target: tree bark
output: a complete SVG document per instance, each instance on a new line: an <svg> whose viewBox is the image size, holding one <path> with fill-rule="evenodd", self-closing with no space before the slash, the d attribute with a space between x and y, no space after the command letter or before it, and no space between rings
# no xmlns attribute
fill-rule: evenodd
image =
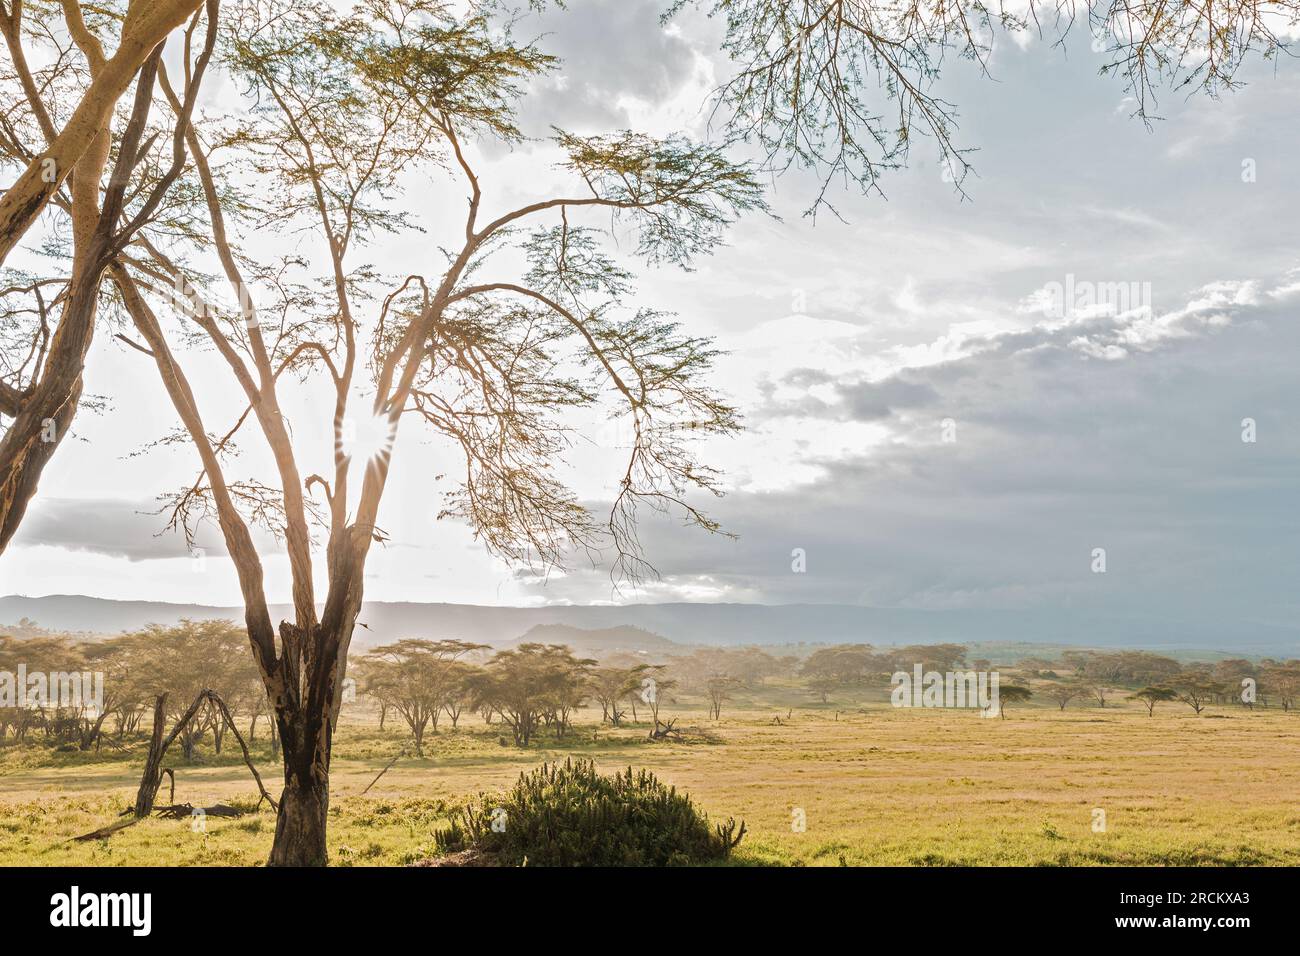
<svg viewBox="0 0 1300 956"><path fill-rule="evenodd" d="M102 727L110 712L106 708L91 725L83 731L80 742L80 750L84 751L88 751L92 745L96 744L100 737L102 732Z"/></svg>
<svg viewBox="0 0 1300 956"><path fill-rule="evenodd" d="M280 662L285 671L289 693L274 700L275 714L283 751L284 787L278 809L275 837L268 861L269 866L325 866L328 860L326 836L329 798L329 769L336 713L334 706L341 670L340 647L342 631L351 627L330 612L338 610L327 605L324 623L307 631L283 621L280 628L283 651Z"/></svg>
<svg viewBox="0 0 1300 956"><path fill-rule="evenodd" d="M328 858L326 839L328 808L328 773L323 780L308 779L303 782L287 783L282 793L273 846L267 866L325 866Z"/></svg>
<svg viewBox="0 0 1300 956"><path fill-rule="evenodd" d="M161 761L164 753L163 738L166 723L165 708L168 694L158 695L155 701L151 741L134 808L134 817L138 819L146 817L151 813L161 781Z"/></svg>
<svg viewBox="0 0 1300 956"><path fill-rule="evenodd" d="M279 718L284 758L284 787L279 803L274 840L267 866L325 866L328 859L326 839L329 797L329 754L333 725L328 719L311 721L300 711L287 719Z"/></svg>

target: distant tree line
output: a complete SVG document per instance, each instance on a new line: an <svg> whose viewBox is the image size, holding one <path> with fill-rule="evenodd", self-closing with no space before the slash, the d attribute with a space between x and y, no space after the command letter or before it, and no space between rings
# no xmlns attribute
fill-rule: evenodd
<svg viewBox="0 0 1300 956"><path fill-rule="evenodd" d="M1136 649L1110 652L1068 650L1056 661L1026 657L1013 667L1004 667L1011 681L1024 682L1027 677L1042 680L1034 691L1064 710L1073 701L1091 701L1102 708L1122 693L1146 706L1150 715L1158 703L1165 701L1183 702L1199 714L1208 705L1236 704L1248 707L1276 705L1289 712L1300 697L1300 661L1267 658L1254 662L1239 657L1211 663L1183 663L1170 657ZM897 670L909 670L918 663L927 671L946 672L959 669L989 670L989 660L966 661L967 650L963 645L944 643L880 648L865 644L846 644L819 648L801 662L798 671L809 689L825 704L833 692L885 682Z"/></svg>
<svg viewBox="0 0 1300 956"><path fill-rule="evenodd" d="M952 643L880 647L865 644L821 646L805 657L773 654L758 647L702 648L656 662L622 651L598 660L579 656L566 645L529 643L493 652L489 645L452 639L434 640L409 638L375 647L356 660L350 700L359 694L377 706L381 731L392 720L401 721L415 756L424 756L427 735L447 725L455 731L466 714L476 714L489 726L498 724L517 746L528 747L544 732L561 742L572 732L574 713L584 706L600 707L601 723L617 728L643 719L652 724L651 737L664 736L673 726L662 718L662 707L682 694L704 698L710 719L719 720L727 703L776 682L828 702L832 694L886 684L893 673L920 665L925 671L990 670L988 659L967 660L967 647ZM100 641L53 633L25 620L22 637L0 636L0 671L102 673L103 700L44 706L0 706L0 743L40 738L65 749L96 750L136 733L162 694L168 721L177 721L204 690L215 691L254 741L261 719L271 714L263 683L246 651L247 632L232 621L183 621L172 627L155 626ZM1289 712L1300 697L1300 660L1238 658L1185 664L1166 656L1134 649L1109 652L1069 650L1055 660L1028 657L1004 669L1003 701L1020 702L1036 695L1062 709L1083 700L1104 708L1120 697L1140 702L1151 716L1162 702L1182 702L1199 714L1209 705L1276 706ZM228 725L208 706L182 728L178 740L185 760L190 761L205 740L220 755ZM280 748L275 720L266 720L273 754Z"/></svg>
<svg viewBox="0 0 1300 956"><path fill-rule="evenodd" d="M233 716L249 721L248 738L253 739L259 718L269 712L265 692L247 652L247 635L243 628L229 621L183 621L172 627L154 626L102 640L87 640L52 634L22 640L0 635L0 672L15 675L21 666L28 673L102 674L102 700L94 701L88 694L73 704L56 699L42 705L0 707L0 740L26 740L33 734L82 750L100 750L106 741L117 741L137 731L156 698L166 693L166 716L177 719L203 690L212 689L225 701ZM210 737L215 753L221 754L227 724L208 707L185 726L178 739L185 759L193 760L199 742Z"/></svg>

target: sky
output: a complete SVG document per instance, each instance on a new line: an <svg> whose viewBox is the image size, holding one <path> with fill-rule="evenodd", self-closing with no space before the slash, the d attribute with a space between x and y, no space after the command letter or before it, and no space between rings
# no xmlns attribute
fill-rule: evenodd
<svg viewBox="0 0 1300 956"><path fill-rule="evenodd" d="M1294 622L1300 557L1297 523L1300 259L1293 241L1300 130L1293 117L1300 76L1292 63L1248 72L1245 87L1219 100L1164 94L1150 128L1134 118L1120 80L1096 75L1100 60L1082 36L1062 47L1028 37L995 43L989 78L953 62L939 90L960 106L959 143L975 148L964 198L953 190L924 141L877 196L833 192L839 215L802 216L818 183L799 171L770 182L774 216L748 215L694 272L641 270L637 299L671 311L726 350L713 382L739 406L747 427L739 437L709 442L701 457L726 469L726 495L708 508L736 538L713 537L670 518L648 518L640 530L659 579L616 589L605 567L580 564L542 576L492 559L461 524L437 519L450 451L413 429L400 435L381 521L392 541L371 553L366 585L368 599L513 604L687 601L844 603L917 608L1036 608L1105 611L1153 619ZM0 560L0 593L59 593L234 605L239 588L214 534L196 558L155 512L155 496L195 477L193 451L182 445L147 447L177 425L148 359L101 335L89 360L86 391L111 397L102 414L84 415L48 471L19 536ZM707 135L708 94L726 74L717 24L693 13L662 27L658 1L574 0L567 10L522 22L565 65L531 91L521 114L525 130L542 136L552 123L587 133L622 128ZM476 149L492 202L525 201L556 177L542 145ZM609 500L620 436L596 418L568 464L576 490L589 502ZM409 188L412 207L429 216L463 197L446 182ZM272 541L262 540L272 601L288 596L287 561ZM417 265L429 251L407 243L371 251L394 270ZM303 398L295 438L328 448ZM228 387L197 370L202 395Z"/></svg>

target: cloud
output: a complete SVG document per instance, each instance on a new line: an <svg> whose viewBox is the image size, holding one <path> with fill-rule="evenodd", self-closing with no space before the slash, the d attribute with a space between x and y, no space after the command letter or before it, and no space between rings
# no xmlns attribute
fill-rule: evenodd
<svg viewBox="0 0 1300 956"><path fill-rule="evenodd" d="M182 534L166 530L167 515L158 513L158 504L150 500L37 498L13 542L17 546L47 546L126 559L133 562L191 557L191 553ZM214 521L197 528L194 550L208 556L226 555L226 547ZM260 553L267 554L283 550L269 535L254 531Z"/></svg>
<svg viewBox="0 0 1300 956"><path fill-rule="evenodd" d="M524 104L522 117L527 132L544 136L553 124L575 132L601 132L633 126L633 101L662 110L690 83L701 67L700 57L708 47L700 45L698 32L694 46L681 30L659 24L664 5L656 0L581 0L540 15L525 18L513 28L519 40L536 36L540 49L562 60L557 71L536 81ZM697 94L693 105L697 109L703 101Z"/></svg>
<svg viewBox="0 0 1300 956"><path fill-rule="evenodd" d="M771 384L766 387L767 401L751 414L756 419L791 417L813 417L855 421L874 421L891 417L901 410L933 405L938 399L938 393L928 383L910 381L904 376L894 375L880 381L858 380L837 380L825 370L801 368L789 372L781 378L779 385ZM793 389L802 393L796 398L783 400L776 395L783 389ZM828 393L828 398L817 397L810 391L820 387Z"/></svg>
<svg viewBox="0 0 1300 956"><path fill-rule="evenodd" d="M782 387L834 393L785 406L803 416L890 415L891 439L863 454L820 459L818 477L795 487L731 493L711 510L738 541L682 530L671 522L646 520L642 536L663 577L648 590L624 599L690 599L693 592L728 601L841 602L924 608L1050 608L1067 618L1073 611L1134 614L1167 621L1191 614L1280 623L1297 610L1291 583L1300 571L1300 518L1293 507L1300 436L1290 425L1300 392L1290 359L1300 348L1300 332L1285 308L1267 303L1236 305L1232 324L1206 326L1202 309L1182 316L1195 333L1146 337L1120 361L1099 361L1074 345L1080 337L1099 347L1132 338L1133 322L1091 320L1078 326L988 337L971 355L872 383L797 368L779 379ZM577 570L546 588L547 598L579 599L608 585L600 568ZM807 573L793 573L790 554L797 547L807 552ZM949 415L956 421L956 441L944 443L940 421ZM1092 573L1092 553L1106 548L1108 572ZM1242 442L1244 418L1257 422L1258 442Z"/></svg>

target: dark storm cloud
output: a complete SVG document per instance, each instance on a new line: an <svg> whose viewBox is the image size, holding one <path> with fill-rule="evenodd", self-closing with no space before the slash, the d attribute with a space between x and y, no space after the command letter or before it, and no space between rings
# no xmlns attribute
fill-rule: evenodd
<svg viewBox="0 0 1300 956"><path fill-rule="evenodd" d="M774 492L730 494L713 509L737 542L681 530L668 521L645 522L644 543L665 578L655 600L696 587L715 588L725 600L841 602L920 607L1042 607L1132 614L1168 620L1191 615L1279 623L1295 617L1294 581L1300 572L1300 517L1295 506L1300 481L1300 430L1294 421L1300 390L1293 368L1300 341L1291 304L1241 310L1231 326L1205 329L1193 336L1158 338L1116 360L1100 360L1078 345L1079 329L1026 333L968 358L907 373L916 385L933 389L935 399L899 418L896 439L859 458L821 461L822 478L810 484ZM1118 322L1098 322L1093 330L1108 341L1141 341L1151 335ZM583 573L548 585L548 596L591 588L600 577ZM1106 574L1091 571L1093 548L1106 548ZM941 442L942 417L956 422L956 442ZM807 573L791 571L791 551L806 551ZM1256 421L1258 442L1242 442L1244 418Z"/></svg>
<svg viewBox="0 0 1300 956"><path fill-rule="evenodd" d="M168 513L158 514L158 504L152 501L139 501L54 498L37 498L13 543L25 546L43 545L127 559L134 562L158 559L186 558L192 556L183 535L165 530ZM202 525L196 532L194 546L208 556L224 555L226 551L221 535L213 522ZM262 554L278 550L270 536L255 534Z"/></svg>

